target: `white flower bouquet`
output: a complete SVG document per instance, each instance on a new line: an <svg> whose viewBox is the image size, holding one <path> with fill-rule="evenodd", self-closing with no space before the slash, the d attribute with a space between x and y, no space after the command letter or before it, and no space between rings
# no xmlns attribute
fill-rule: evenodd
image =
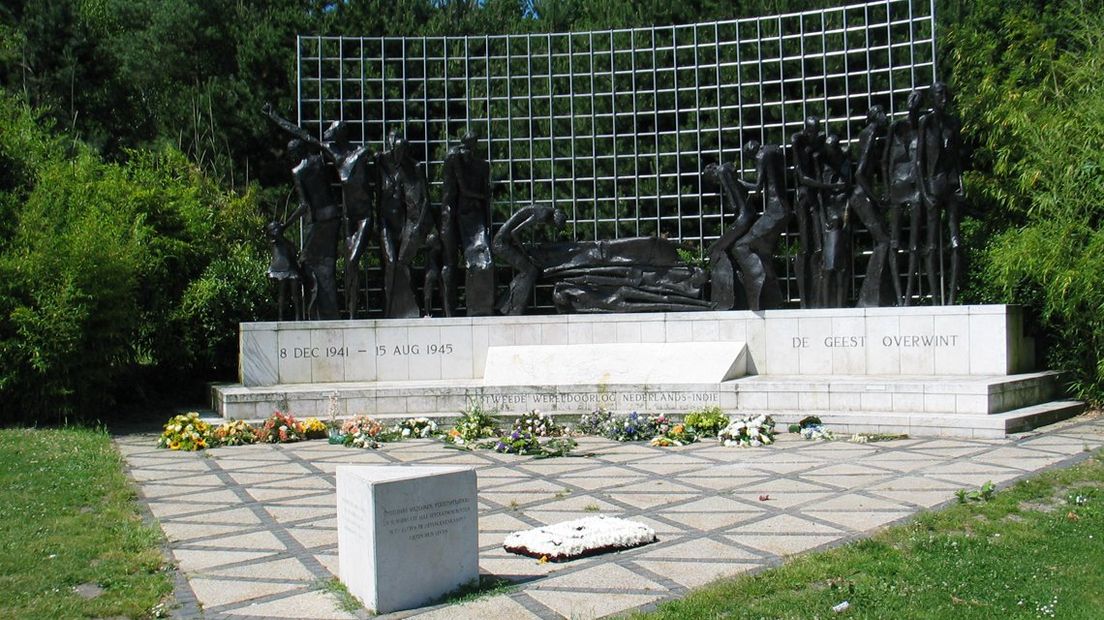
<svg viewBox="0 0 1104 620"><path fill-rule="evenodd" d="M774 435L775 421L769 416L761 414L756 416L743 416L732 419L728 425L718 434L718 438L724 446L756 447L774 443Z"/></svg>

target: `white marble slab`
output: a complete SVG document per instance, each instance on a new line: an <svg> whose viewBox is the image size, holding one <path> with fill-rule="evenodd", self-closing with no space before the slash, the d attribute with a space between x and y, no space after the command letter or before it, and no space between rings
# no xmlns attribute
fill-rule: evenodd
<svg viewBox="0 0 1104 620"><path fill-rule="evenodd" d="M694 342L690 343L643 343L516 346L489 347L483 382L489 386L534 385L693 383L717 383L746 375L746 345L742 342Z"/></svg>
<svg viewBox="0 0 1104 620"><path fill-rule="evenodd" d="M478 515L476 473L471 468L440 466L364 466L342 465L336 468L339 578L366 607L378 614L420 607L478 579Z"/></svg>
<svg viewBox="0 0 1104 620"><path fill-rule="evenodd" d="M352 381L410 381L482 379L490 347L665 343L746 342L748 374L959 375L1005 375L1032 371L1034 341L1024 336L1020 309L1011 305L972 306L678 313L541 316L311 322L246 323L241 325L240 380L246 387Z"/></svg>

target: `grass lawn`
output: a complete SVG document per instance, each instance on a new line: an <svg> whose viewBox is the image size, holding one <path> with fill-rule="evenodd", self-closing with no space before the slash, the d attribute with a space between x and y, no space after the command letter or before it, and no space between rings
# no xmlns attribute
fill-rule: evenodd
<svg viewBox="0 0 1104 620"><path fill-rule="evenodd" d="M1104 618L1104 458L1099 454L1074 468L1051 471L998 492L988 501L969 499L944 511L924 513L908 524L885 530L872 538L826 552L799 557L779 567L754 575L716 582L637 618L975 618ZM836 614L831 608L847 600L848 610Z"/></svg>
<svg viewBox="0 0 1104 620"><path fill-rule="evenodd" d="M122 468L122 461L106 432L84 429L45 430L29 429L4 429L0 431L0 488L4 493L0 515L0 618L150 617L157 613L156 607L172 590L171 578L162 569L159 532L143 524Z"/></svg>

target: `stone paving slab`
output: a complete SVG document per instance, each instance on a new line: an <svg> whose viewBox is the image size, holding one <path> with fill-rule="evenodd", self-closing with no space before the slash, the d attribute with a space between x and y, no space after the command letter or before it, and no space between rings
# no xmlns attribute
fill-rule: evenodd
<svg viewBox="0 0 1104 620"><path fill-rule="evenodd" d="M878 443L806 442L785 433L773 447L723 449L714 440L669 449L582 437L577 453L588 457L540 460L488 452L457 452L427 439L387 444L375 452L329 445L323 441L219 448L195 454L156 449L154 434L131 434L115 439L142 499L162 527L177 566L178 616L189 618L368 618L367 611L346 612L324 587L338 571L334 470L338 464L390 463L465 464L476 468L479 480L480 572L511 580L514 589L472 602L390 614L379 618L595 618L650 606L716 579L778 564L790 555L840 544L954 499L954 491L987 482L1007 483L1046 468L1071 462L1104 445L1104 419L1083 416L1042 430L998 440L914 439ZM636 549L559 564L547 564L505 552L500 546L509 532L592 515L598 513L639 520L656 529L659 541Z"/></svg>

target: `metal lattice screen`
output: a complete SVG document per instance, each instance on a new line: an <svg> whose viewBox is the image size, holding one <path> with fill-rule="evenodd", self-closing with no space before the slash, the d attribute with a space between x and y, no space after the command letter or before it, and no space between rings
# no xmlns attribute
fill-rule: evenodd
<svg viewBox="0 0 1104 620"><path fill-rule="evenodd" d="M880 0L828 9L710 23L578 33L412 38L298 37L298 124L319 133L334 119L350 122L354 138L378 148L390 127L402 125L418 159L427 162L430 182L439 188L441 164L448 147L469 127L480 134L483 153L491 163L495 225L524 203L549 202L566 211L570 235L579 240L659 235L704 247L723 232L721 201L716 189L701 182L701 171L710 161L732 161L750 173L740 147L751 137L763 143L785 144L809 114L826 119L825 129L849 142L870 105L880 104L891 114L902 115L909 90L929 85L936 77L934 5L930 0Z"/></svg>

